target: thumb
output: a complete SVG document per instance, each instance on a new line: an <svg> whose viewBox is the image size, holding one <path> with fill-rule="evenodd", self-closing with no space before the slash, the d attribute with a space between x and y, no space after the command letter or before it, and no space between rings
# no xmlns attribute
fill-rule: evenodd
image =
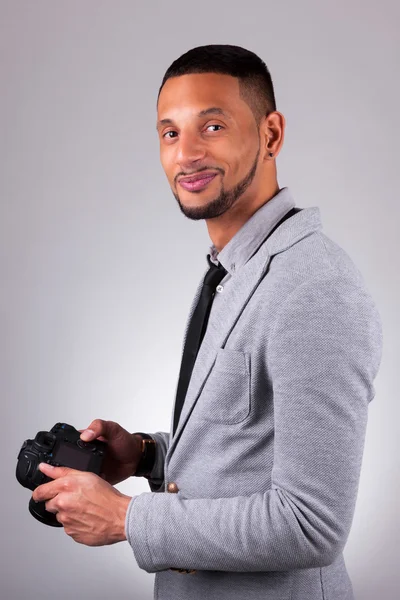
<svg viewBox="0 0 400 600"><path fill-rule="evenodd" d="M96 433L93 429L89 428L84 430L79 430L79 431L81 434L81 439L84 441L90 441L94 439L96 435Z"/></svg>
<svg viewBox="0 0 400 600"><path fill-rule="evenodd" d="M43 462L40 463L38 468L46 475L53 479L57 479L64 476L76 470L65 466L57 467Z"/></svg>
<svg viewBox="0 0 400 600"><path fill-rule="evenodd" d="M81 431L81 439L84 441L91 441L102 436L107 435L107 432L111 423L102 419L95 419L90 423L89 427L84 430L78 430Z"/></svg>

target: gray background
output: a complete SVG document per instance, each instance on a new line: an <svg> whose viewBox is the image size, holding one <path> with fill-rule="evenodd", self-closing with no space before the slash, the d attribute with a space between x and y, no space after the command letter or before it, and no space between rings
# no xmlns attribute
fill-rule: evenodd
<svg viewBox="0 0 400 600"><path fill-rule="evenodd" d="M358 502L345 556L358 600L398 599L399 571L399 411L396 361L399 351L398 197L399 129L399 5L397 1L266 1L238 3L205 0L196 4L180 1L139 3L124 1L1 1L0 64L1 334L1 531L0 600L51 599L152 598L153 576L139 569L128 543L94 549L78 544L59 530L40 525L27 513L29 491L20 487L15 478L16 455L23 440L61 420L83 429L95 417L117 421L130 431L168 430L180 359L183 331L190 302L204 267L209 240L204 222L191 222L181 215L159 162L155 102L162 75L173 60L191 47L209 43L234 43L259 53L271 70L279 109L287 118L286 140L277 162L280 187L289 186L299 206L320 206L325 232L346 249L363 274L383 316L384 354L370 413ZM149 490L145 481L133 478L117 487L129 495Z"/></svg>

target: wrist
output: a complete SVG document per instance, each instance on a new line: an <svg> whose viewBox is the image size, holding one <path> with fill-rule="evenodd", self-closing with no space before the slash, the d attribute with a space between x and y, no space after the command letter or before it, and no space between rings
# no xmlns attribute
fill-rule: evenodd
<svg viewBox="0 0 400 600"><path fill-rule="evenodd" d="M128 508L132 497L122 494L117 498L116 515L116 520L114 536L114 543L123 541L127 540L125 529L126 517Z"/></svg>

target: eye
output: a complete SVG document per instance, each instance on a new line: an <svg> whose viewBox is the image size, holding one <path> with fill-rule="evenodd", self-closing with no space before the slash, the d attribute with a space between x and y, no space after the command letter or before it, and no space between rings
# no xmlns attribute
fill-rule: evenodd
<svg viewBox="0 0 400 600"><path fill-rule="evenodd" d="M171 134L176 134L177 136L177 132L174 130L170 130L162 134L162 138L167 139L172 139L176 136L174 135L168 135ZM211 127L222 129L224 128L224 127L218 124L211 124L206 127L206 131L207 130Z"/></svg>
<svg viewBox="0 0 400 600"><path fill-rule="evenodd" d="M167 136L168 136L169 139L173 139L167 135L169 134L172 133L176 133L176 131L172 130L170 130L168 131L161 136L164 138Z"/></svg>
<svg viewBox="0 0 400 600"><path fill-rule="evenodd" d="M218 124L214 124L207 126L207 130L208 129L211 127L219 127L220 129L224 128L220 125Z"/></svg>

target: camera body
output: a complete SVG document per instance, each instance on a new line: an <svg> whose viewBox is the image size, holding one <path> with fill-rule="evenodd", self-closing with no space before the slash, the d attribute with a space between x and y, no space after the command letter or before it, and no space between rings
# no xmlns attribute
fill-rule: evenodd
<svg viewBox="0 0 400 600"><path fill-rule="evenodd" d="M106 454L107 443L97 440L86 442L80 439L80 432L72 426L65 423L58 423L49 431L39 431L33 439L28 439L24 441L18 455L16 474L17 479L21 485L31 490L46 482L53 481L43 473L37 468L42 461L55 466L64 466L74 469L91 472L100 475L102 464ZM31 498L29 509L34 517L43 523L54 526L63 526L56 519L54 514L45 510L44 502L35 503Z"/></svg>

